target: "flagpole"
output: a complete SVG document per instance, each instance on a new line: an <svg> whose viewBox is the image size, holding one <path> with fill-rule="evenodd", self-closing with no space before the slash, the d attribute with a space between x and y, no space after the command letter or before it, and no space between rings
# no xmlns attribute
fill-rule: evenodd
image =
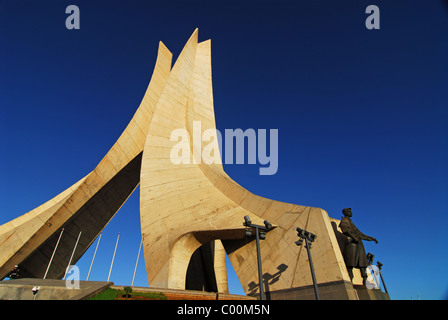
<svg viewBox="0 0 448 320"><path fill-rule="evenodd" d="M63 227L59 236L58 240L54 249L48 265L44 276L43 279L47 279L46 278L48 272L53 259L57 248L59 244L61 237L64 231L64 229Z"/></svg>
<svg viewBox="0 0 448 320"><path fill-rule="evenodd" d="M86 281L88 281L90 274L93 264L97 251L100 241L101 240L102 232L100 232L100 233L97 243L93 256L90 266L87 276Z"/></svg>
<svg viewBox="0 0 448 320"><path fill-rule="evenodd" d="M137 261L136 262L133 276L131 286L132 287L134 283L136 272L138 264L140 253L142 246L142 240L141 240L138 253L137 257Z"/></svg>
<svg viewBox="0 0 448 320"><path fill-rule="evenodd" d="M120 231L118 234L118 235L114 251L112 260L108 276L107 281L108 282L109 282L112 269L113 265L116 252L119 239L120 235Z"/></svg>
<svg viewBox="0 0 448 320"><path fill-rule="evenodd" d="M65 279L66 276L70 266L76 249L81 235L82 233L82 232L81 230L78 236L77 241L76 241L74 249L73 248L72 254L69 261L68 266L67 266L65 274L63 279Z"/></svg>

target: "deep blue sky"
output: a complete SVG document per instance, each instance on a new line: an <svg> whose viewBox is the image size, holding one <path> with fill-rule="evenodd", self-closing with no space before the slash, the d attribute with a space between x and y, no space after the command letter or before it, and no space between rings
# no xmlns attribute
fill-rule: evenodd
<svg viewBox="0 0 448 320"><path fill-rule="evenodd" d="M341 208L352 207L354 221L361 231L378 239L380 244L365 243L366 249L384 264L383 274L392 299L442 299L448 296L447 250L448 138L448 6L446 1L375 0L255 1L0 1L0 225L27 212L58 194L95 168L125 128L141 101L153 69L159 40L163 41L176 57L195 28L199 28L199 41L212 39L212 63L216 120L218 129L279 129L279 166L276 176L258 176L259 165L226 165L225 169L233 179L256 194L281 201L324 208L333 218L341 218ZM105 229L90 280L106 280L117 234L121 234L111 280L118 284L130 284L140 239L137 190ZM370 3L380 7L381 30L367 30L365 9ZM65 8L71 4L77 5L81 13L81 30L67 30ZM82 280L86 277L96 242L79 262ZM147 286L144 264L141 258L135 285ZM237 280L230 274L231 292L241 293Z"/></svg>

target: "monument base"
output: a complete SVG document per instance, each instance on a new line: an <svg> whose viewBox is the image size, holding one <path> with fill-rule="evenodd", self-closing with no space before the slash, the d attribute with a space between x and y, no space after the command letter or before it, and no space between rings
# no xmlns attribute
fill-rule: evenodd
<svg viewBox="0 0 448 320"><path fill-rule="evenodd" d="M388 294L384 292L383 292L379 289L368 289L364 286L360 285L354 285L354 287L358 295L360 301L361 300L390 300L390 298Z"/></svg>
<svg viewBox="0 0 448 320"><path fill-rule="evenodd" d="M351 282L341 280L341 281L330 282L326 283L318 283L319 296L321 300L357 300L356 292ZM266 292L266 299L271 300L315 300L316 298L313 285L300 287ZM252 295L257 297L257 294Z"/></svg>

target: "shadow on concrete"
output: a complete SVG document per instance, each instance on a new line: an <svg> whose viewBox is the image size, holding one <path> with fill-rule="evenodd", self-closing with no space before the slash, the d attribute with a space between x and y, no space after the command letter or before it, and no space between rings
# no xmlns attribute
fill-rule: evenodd
<svg viewBox="0 0 448 320"><path fill-rule="evenodd" d="M280 264L277 268L278 271L274 274L266 273L263 274L263 280L265 295L266 295L266 299L270 300L270 288L269 286L279 281L280 278L282 274L288 267L288 266L284 264ZM248 286L249 291L248 295L251 296L255 296L255 295L259 294L259 283L254 282L250 282Z"/></svg>

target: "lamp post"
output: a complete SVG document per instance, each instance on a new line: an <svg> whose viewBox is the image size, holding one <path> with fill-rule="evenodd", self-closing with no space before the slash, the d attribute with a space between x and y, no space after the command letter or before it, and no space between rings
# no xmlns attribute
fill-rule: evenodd
<svg viewBox="0 0 448 320"><path fill-rule="evenodd" d="M311 248L311 243L314 242L317 237L316 235L309 232L300 228L297 228L299 239L296 243L296 245L301 246L304 240L305 242L305 247L307 250L312 278L316 299L316 300L320 300L314 269L310 250Z"/></svg>
<svg viewBox="0 0 448 320"><path fill-rule="evenodd" d="M248 215L244 216L244 221L243 225L247 227L245 231L245 236L249 237L253 236L253 231L255 231L256 240L257 256L258 272L259 282L260 296L260 300L265 300L264 288L263 287L262 267L260 247L260 239L263 240L266 238L266 233L270 231L274 227L266 219L264 222L265 226L257 225L252 223Z"/></svg>

